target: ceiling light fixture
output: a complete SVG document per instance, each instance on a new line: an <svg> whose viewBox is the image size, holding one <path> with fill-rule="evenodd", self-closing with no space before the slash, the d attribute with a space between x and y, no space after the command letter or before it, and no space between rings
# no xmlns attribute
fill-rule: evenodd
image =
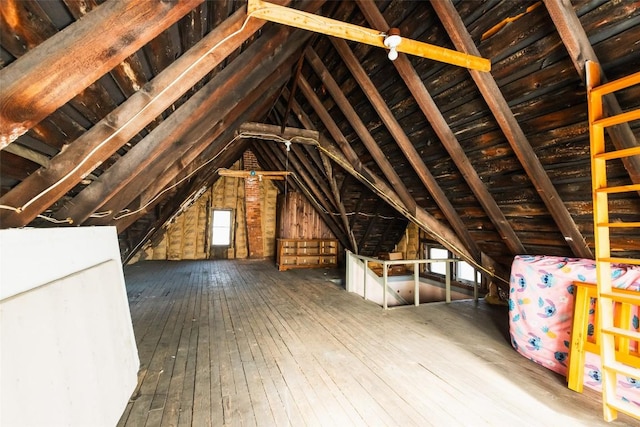
<svg viewBox="0 0 640 427"><path fill-rule="evenodd" d="M400 44L402 40L400 34L400 30L397 28L391 28L387 33L384 39L384 44L389 50L388 56L389 60L393 61L398 58L398 53L396 49Z"/></svg>

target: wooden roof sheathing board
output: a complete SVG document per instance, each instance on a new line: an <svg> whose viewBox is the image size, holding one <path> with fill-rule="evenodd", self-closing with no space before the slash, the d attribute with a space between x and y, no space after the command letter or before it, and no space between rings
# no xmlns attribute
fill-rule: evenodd
<svg viewBox="0 0 640 427"><path fill-rule="evenodd" d="M299 182L292 184L307 196L346 243L365 252L397 243L408 220L429 231L434 239L476 260L507 269L516 253L590 257L593 246L589 144L583 60L596 60L609 80L639 71L640 8L637 1L507 1L284 1L274 2L383 32L396 26L404 37L490 59L492 71L484 73L402 53L396 62L389 61L385 49L352 42L347 42L248 17L244 3L228 1L132 2L88 2L3 0L0 16L0 128L2 132L0 159L0 227L28 226L109 225L117 226L123 251L129 253L167 220L193 194L217 180L216 169L229 167L251 146L265 169L291 170ZM319 140L291 150L288 164L284 144L240 137L238 130L247 121L318 132ZM627 193L611 197L612 221L636 221L640 214L639 193ZM610 164L612 185L637 184L640 158ZM606 137L612 146L638 145L640 126L636 121ZM612 111L639 107L640 89L636 86L619 93L607 104ZM614 247L624 255L640 252L638 230L612 235ZM110 24L125 12L129 18Z"/></svg>

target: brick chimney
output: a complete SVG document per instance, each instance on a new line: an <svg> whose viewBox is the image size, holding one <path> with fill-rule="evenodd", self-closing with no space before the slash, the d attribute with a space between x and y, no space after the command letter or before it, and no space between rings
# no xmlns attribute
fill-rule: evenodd
<svg viewBox="0 0 640 427"><path fill-rule="evenodd" d="M264 252L262 226L261 187L261 183L257 177L250 177L245 179L245 205L248 242L248 248L249 258L264 258ZM243 160L244 170L251 171L260 170L257 159L252 151L248 150L243 153Z"/></svg>

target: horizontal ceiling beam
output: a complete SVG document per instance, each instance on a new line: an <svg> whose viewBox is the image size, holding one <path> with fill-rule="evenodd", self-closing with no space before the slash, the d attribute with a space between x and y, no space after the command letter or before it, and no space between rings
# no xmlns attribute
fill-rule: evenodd
<svg viewBox="0 0 640 427"><path fill-rule="evenodd" d="M259 137L264 135L269 136L277 136L286 140L297 143L303 143L307 142L311 145L315 145L319 139L319 132L314 130L304 129L299 128L285 127L284 130L280 126L253 122L251 123L243 123L238 130L238 134L244 135L248 137L254 136Z"/></svg>
<svg viewBox="0 0 640 427"><path fill-rule="evenodd" d="M384 49L388 49L384 42L388 28L381 31L367 28L290 8L284 7L259 0L248 0L248 14L254 17L327 35L379 47ZM486 72L490 70L491 65L490 61L484 58L406 38L402 38L396 48L397 52L401 52L434 60Z"/></svg>

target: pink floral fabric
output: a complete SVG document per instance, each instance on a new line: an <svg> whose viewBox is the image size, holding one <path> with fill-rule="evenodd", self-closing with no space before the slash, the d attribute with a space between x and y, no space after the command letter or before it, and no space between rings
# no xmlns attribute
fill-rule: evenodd
<svg viewBox="0 0 640 427"><path fill-rule="evenodd" d="M525 357L562 375L566 376L574 303L574 281L596 283L596 268L593 260L548 256L523 256L516 256L512 265L510 281L509 316L511 342L514 348ZM640 291L640 266L626 265L613 265L612 271L614 287ZM600 357L587 352L584 385L597 390L601 390ZM619 376L619 388L623 398L640 405L640 383L630 378ZM638 330L638 312L632 316L632 327ZM593 325L589 324L589 334L593 334Z"/></svg>

